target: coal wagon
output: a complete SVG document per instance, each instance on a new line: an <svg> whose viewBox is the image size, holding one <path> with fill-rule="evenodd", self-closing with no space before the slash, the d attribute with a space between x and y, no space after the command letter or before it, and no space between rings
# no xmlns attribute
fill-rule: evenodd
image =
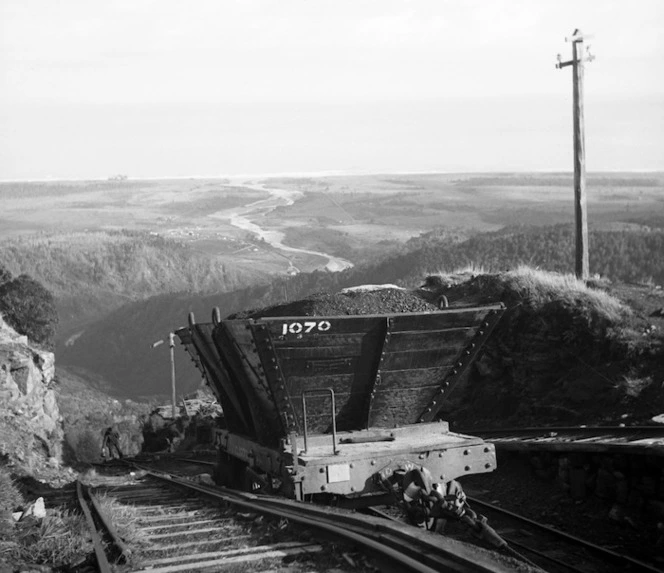
<svg viewBox="0 0 664 573"><path fill-rule="evenodd" d="M450 432L447 422L437 420L444 399L480 351L505 308L500 304L472 307L446 308L438 311L349 316L301 316L222 320L216 308L209 323L197 323L191 314L188 326L176 332L223 407L227 429L219 430L216 439L220 460L217 476L225 484L280 493L298 500L319 494L338 497L355 506L385 503L385 485L392 476L417 468L425 468L434 481L444 483L467 474L492 471L497 465L493 446L476 437Z"/></svg>

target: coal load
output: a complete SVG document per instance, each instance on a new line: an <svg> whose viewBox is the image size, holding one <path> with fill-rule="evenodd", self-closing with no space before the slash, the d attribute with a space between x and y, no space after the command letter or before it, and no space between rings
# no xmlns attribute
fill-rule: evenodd
<svg viewBox="0 0 664 573"><path fill-rule="evenodd" d="M323 293L315 294L305 299L276 305L256 310L243 311L229 316L229 319L255 319L267 317L363 315L437 311L439 307L426 301L418 295L406 290L394 288L364 291L360 290L352 290L335 294Z"/></svg>

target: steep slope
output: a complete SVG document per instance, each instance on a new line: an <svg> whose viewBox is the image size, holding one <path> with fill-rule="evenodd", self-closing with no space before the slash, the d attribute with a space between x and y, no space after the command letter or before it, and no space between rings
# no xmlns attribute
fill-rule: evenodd
<svg viewBox="0 0 664 573"><path fill-rule="evenodd" d="M27 273L47 287L54 294L61 324L61 338L70 336L79 325L132 301L139 300L167 292L216 292L240 288L265 278L251 269L238 266L216 256L197 251L187 244L144 232L124 231L99 231L29 236L3 242L0 252L0 264L15 274Z"/></svg>
<svg viewBox="0 0 664 573"><path fill-rule="evenodd" d="M32 346L25 335L20 335L0 317L0 402L3 406L0 410L0 457L5 457L14 465L30 468L48 463L56 467L62 459L62 441L63 435L61 419L54 390L54 354Z"/></svg>
<svg viewBox="0 0 664 573"><path fill-rule="evenodd" d="M481 235L452 246L434 235L411 242L416 248L373 265L360 267L339 273L317 272L273 280L270 284L209 296L187 294L165 295L125 306L89 328L70 346L57 350L61 363L82 367L108 379L120 395L148 395L156 392L167 394L170 381L169 361L165 345L153 350L149 345L184 323L188 312L193 311L200 321L208 321L213 306L218 306L223 316L239 311L303 298L317 292L337 292L345 287L371 283L394 283L410 287L419 286L426 275L444 269L450 270L481 264L486 272L516 267L523 263L556 271L564 271L573 267L573 238L570 226L556 226L539 230L519 229ZM591 235L591 269L595 272L611 271L611 278L664 283L664 262L658 254L664 249L664 232L643 230L630 232L596 232ZM195 387L201 378L188 362L185 354L178 352L176 356L179 382L184 390Z"/></svg>

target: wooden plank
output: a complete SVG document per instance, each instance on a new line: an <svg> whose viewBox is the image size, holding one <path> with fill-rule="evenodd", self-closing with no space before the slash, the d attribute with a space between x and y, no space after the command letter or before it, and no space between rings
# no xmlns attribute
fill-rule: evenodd
<svg viewBox="0 0 664 573"><path fill-rule="evenodd" d="M290 555L296 555L304 553L310 553L322 551L321 545L303 544L298 547L270 550L270 546L261 546L250 548L244 548L239 550L235 550L235 555L228 551L224 556L209 560L199 561L190 561L183 563L182 556L179 563L165 566L150 568L150 573L173 573L185 571L197 571L212 568L218 569L233 564L244 564L259 560L270 559L282 559Z"/></svg>
<svg viewBox="0 0 664 573"><path fill-rule="evenodd" d="M403 389L413 388L414 389L431 386L439 386L449 371L450 366L438 366L436 367L405 371L381 371L381 389L384 391L397 392Z"/></svg>
<svg viewBox="0 0 664 573"><path fill-rule="evenodd" d="M419 415L437 391L437 384L428 387L402 388L399 392L385 391L385 387L381 385L381 391L375 392L369 424L370 427L394 427L399 425L416 423Z"/></svg>
<svg viewBox="0 0 664 573"><path fill-rule="evenodd" d="M351 373L345 374L329 374L317 376L292 376L287 379L287 387L294 400L299 400L303 390L324 390L328 388L332 388L337 396L354 394L363 395L366 391L368 380L364 377L357 378Z"/></svg>
<svg viewBox="0 0 664 573"><path fill-rule="evenodd" d="M399 352L387 352L384 356L381 365L381 372L399 370L404 371L431 368L433 367L444 366L450 367L454 364L465 347L459 348L442 348L430 350Z"/></svg>
<svg viewBox="0 0 664 573"><path fill-rule="evenodd" d="M311 341L307 341L299 346L285 346L275 345L275 352L278 356L280 361L296 359L329 358L336 358L354 356L360 356L362 352L362 341L358 340L355 344L333 345L318 345L317 341L312 346Z"/></svg>
<svg viewBox="0 0 664 573"><path fill-rule="evenodd" d="M273 346L278 349L303 348L309 348L336 347L347 346L353 348L359 348L363 343L367 343L373 338L378 338L378 333L375 329L367 332L333 333L320 333L304 335L300 338L293 336L286 338L273 338Z"/></svg>
<svg viewBox="0 0 664 573"><path fill-rule="evenodd" d="M375 315L371 316L314 317L292 317L269 319L269 318L257 320L255 324L265 324L274 340L286 340L318 336L328 334L337 334L368 333L384 324L385 316Z"/></svg>
<svg viewBox="0 0 664 573"><path fill-rule="evenodd" d="M478 329L469 327L463 327L440 330L428 330L420 332L407 331L390 333L390 349L395 349L399 351L414 350L429 350L442 347L465 347L475 334Z"/></svg>
<svg viewBox="0 0 664 573"><path fill-rule="evenodd" d="M351 356L349 357L344 357L310 360L301 359L295 360L279 361L280 366L285 378L289 379L294 376L299 377L314 377L332 375L353 375L356 377L369 376L371 371L371 360L361 356Z"/></svg>
<svg viewBox="0 0 664 573"><path fill-rule="evenodd" d="M410 314L395 315L392 319L392 323L391 332L410 331L439 330L468 327L478 327L482 322L492 307L475 307L467 309L452 309L435 313L431 313L419 316Z"/></svg>
<svg viewBox="0 0 664 573"><path fill-rule="evenodd" d="M299 337L303 338L308 336L312 337L324 334L339 334L368 332L383 325L388 317L393 323L392 331L442 329L477 325L489 311L501 309L502 305L488 305L481 307L451 308L433 312L407 313L389 313L376 315L348 316L304 317L300 316L290 317L268 317L256 320L256 324L266 324L274 340L287 340ZM246 325L250 322L247 320L225 321Z"/></svg>

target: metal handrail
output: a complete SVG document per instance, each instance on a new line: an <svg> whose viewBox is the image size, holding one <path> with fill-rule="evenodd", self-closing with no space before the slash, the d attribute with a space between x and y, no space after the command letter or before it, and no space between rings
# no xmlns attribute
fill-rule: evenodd
<svg viewBox="0 0 664 573"><path fill-rule="evenodd" d="M307 440L308 436L307 425L306 396L307 394L311 397L317 397L326 396L327 393L315 390L305 391L302 392L303 427L304 449L303 453L307 454ZM337 449L336 426L335 401L334 392L332 388L325 389L330 392L331 400L332 434L333 455L337 455L340 451Z"/></svg>

